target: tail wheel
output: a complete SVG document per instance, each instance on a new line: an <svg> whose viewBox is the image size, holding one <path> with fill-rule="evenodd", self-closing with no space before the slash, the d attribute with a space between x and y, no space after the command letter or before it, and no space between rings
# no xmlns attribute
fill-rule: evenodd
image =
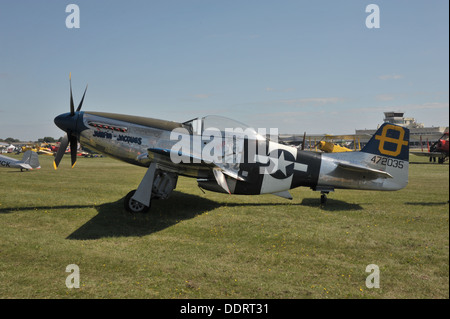
<svg viewBox="0 0 450 319"><path fill-rule="evenodd" d="M320 202L321 205L325 205L327 201L327 197L326 193L322 193L321 195Z"/></svg>
<svg viewBox="0 0 450 319"><path fill-rule="evenodd" d="M136 190L132 190L126 195L124 203L124 207L128 212L135 213L146 213L149 211L150 207L148 207L132 199L133 196Z"/></svg>

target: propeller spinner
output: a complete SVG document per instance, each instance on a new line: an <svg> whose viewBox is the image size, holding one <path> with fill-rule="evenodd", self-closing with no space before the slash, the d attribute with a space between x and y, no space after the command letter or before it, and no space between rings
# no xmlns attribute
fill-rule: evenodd
<svg viewBox="0 0 450 319"><path fill-rule="evenodd" d="M86 88L79 104L75 112L73 98L71 80L71 74L69 75L70 89L70 113L61 114L54 119L55 124L61 129L67 133L62 139L54 160L54 169L56 170L60 164L61 160L64 155L68 145L70 144L71 156L71 160L72 168L75 166L77 158L77 129L76 129L79 112L82 106L88 86Z"/></svg>

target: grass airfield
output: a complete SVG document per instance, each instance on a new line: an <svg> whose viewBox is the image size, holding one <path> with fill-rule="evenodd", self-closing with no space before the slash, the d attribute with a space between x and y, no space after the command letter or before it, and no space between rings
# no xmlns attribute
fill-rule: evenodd
<svg viewBox="0 0 450 319"><path fill-rule="evenodd" d="M304 187L292 190L293 200L289 201L272 195L250 196L233 196L200 190L194 179L180 178L176 189L169 200L153 202L151 211L147 214L133 215L123 211L123 199L129 191L136 188L145 173L145 169L116 161L110 158L79 158L76 168L70 169L70 156L65 156L57 172L52 167L53 157L40 155L42 169L25 173L12 169L0 169L0 298L276 298L449 298L449 165L428 164L427 159L412 156L408 186L399 192L380 192L340 190L330 194L325 208L319 205L320 194ZM366 266L376 264L380 271L380 288L366 288ZM80 272L80 288L68 289L66 284L68 264L78 264Z"/></svg>

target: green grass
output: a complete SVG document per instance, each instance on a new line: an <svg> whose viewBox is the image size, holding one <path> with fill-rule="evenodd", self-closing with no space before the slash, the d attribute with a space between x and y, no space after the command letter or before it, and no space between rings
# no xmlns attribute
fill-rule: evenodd
<svg viewBox="0 0 450 319"><path fill-rule="evenodd" d="M449 298L449 165L411 164L409 187L397 192L379 192L340 190L330 194L326 207L319 207L320 194L301 187L292 191L294 200L290 201L272 195L252 196L234 196L200 191L194 179L180 178L176 190L169 200L153 202L151 213L133 216L123 210L123 198L131 190L136 188L145 172L144 168L136 167L107 158L88 159L80 158L75 169L71 169L68 155L64 158L58 171L52 170L52 157L40 156L42 170L22 173L12 169L0 169L0 298ZM64 283L68 274L65 270L70 263L80 267L81 288L69 290ZM368 274L365 270L368 264L377 264L380 270L380 288L366 288L365 281Z"/></svg>

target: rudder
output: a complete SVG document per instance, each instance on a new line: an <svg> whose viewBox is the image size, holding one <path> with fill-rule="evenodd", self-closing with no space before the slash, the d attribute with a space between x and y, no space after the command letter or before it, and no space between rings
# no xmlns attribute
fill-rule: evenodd
<svg viewBox="0 0 450 319"><path fill-rule="evenodd" d="M38 154L30 150L25 152L22 159L23 163L30 165L33 169L39 169L40 167L39 159L38 158Z"/></svg>
<svg viewBox="0 0 450 319"><path fill-rule="evenodd" d="M362 152L368 153L381 156L391 157L400 160L409 161L409 130L407 128L389 123L384 123L377 131L361 151Z"/></svg>

